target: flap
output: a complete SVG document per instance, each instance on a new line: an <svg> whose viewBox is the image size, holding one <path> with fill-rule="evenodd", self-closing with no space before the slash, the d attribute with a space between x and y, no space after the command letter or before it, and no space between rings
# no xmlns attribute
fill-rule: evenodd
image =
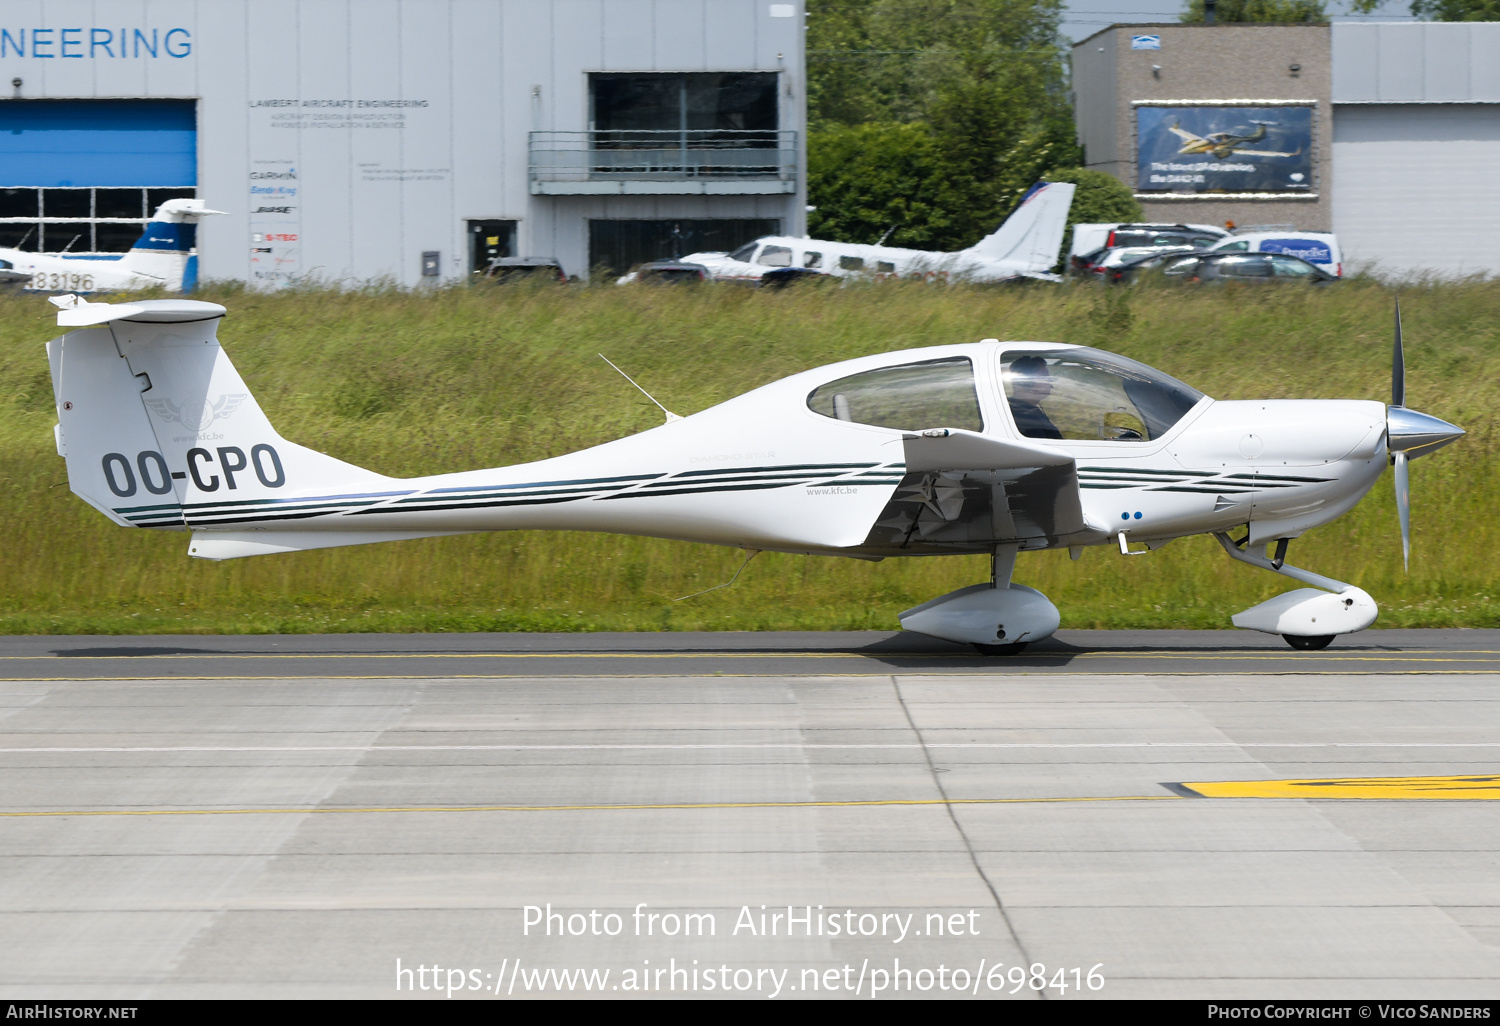
<svg viewBox="0 0 1500 1026"><path fill-rule="evenodd" d="M1029 442L999 439L964 430L941 429L903 436L909 482L911 475L934 475L931 489L904 490L895 501L911 503L918 492L933 492L928 512L914 514L913 521L924 541L963 540L969 542L985 538L1001 541L1033 538L1058 539L1098 531L1084 520L1074 457L1058 449ZM954 482L945 491L943 481Z"/></svg>

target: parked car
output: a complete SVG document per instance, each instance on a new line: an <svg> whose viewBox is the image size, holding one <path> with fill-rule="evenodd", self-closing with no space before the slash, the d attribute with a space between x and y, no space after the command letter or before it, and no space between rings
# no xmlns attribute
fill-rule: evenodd
<svg viewBox="0 0 1500 1026"><path fill-rule="evenodd" d="M1231 235L1226 229L1204 224L1105 223L1082 223L1074 225L1069 261L1070 269L1078 269L1078 258L1099 251L1123 246L1156 248L1187 246L1193 248L1208 248Z"/></svg>
<svg viewBox="0 0 1500 1026"><path fill-rule="evenodd" d="M507 281L534 277L544 280L567 281L566 275L557 259L550 257L502 257L492 259L488 267L483 273L484 278L497 281Z"/></svg>
<svg viewBox="0 0 1500 1026"><path fill-rule="evenodd" d="M711 279L711 273L708 268L701 264L685 262L673 259L667 259L647 262L634 270L634 281L653 284L697 283Z"/></svg>
<svg viewBox="0 0 1500 1026"><path fill-rule="evenodd" d="M1120 269L1124 276L1118 280L1132 280L1145 271L1158 268L1166 279L1188 282L1236 281L1251 283L1267 283L1273 281L1302 281L1314 286L1339 281L1337 276L1305 260L1280 253L1221 252L1149 257Z"/></svg>
<svg viewBox="0 0 1500 1026"><path fill-rule="evenodd" d="M1105 280L1119 280L1112 277L1114 272L1123 266L1144 259L1167 254L1178 254L1194 251L1188 246L1179 245L1167 247L1137 246L1124 246L1102 249L1078 258L1074 265L1076 273L1090 275Z"/></svg>
<svg viewBox="0 0 1500 1026"><path fill-rule="evenodd" d="M1342 254L1336 235L1329 233L1289 231L1258 231L1238 233L1214 244L1210 250L1216 252L1243 252L1282 253L1310 262L1336 277L1342 277Z"/></svg>

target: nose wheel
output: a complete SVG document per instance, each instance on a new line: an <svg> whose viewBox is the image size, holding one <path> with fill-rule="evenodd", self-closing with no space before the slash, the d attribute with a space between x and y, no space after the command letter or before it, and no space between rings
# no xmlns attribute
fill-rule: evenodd
<svg viewBox="0 0 1500 1026"><path fill-rule="evenodd" d="M1309 651L1321 650L1327 648L1334 639L1335 635L1313 636L1283 635L1284 640L1295 649Z"/></svg>
<svg viewBox="0 0 1500 1026"><path fill-rule="evenodd" d="M1018 655L1027 647L1028 642L1020 642L1010 644L998 645L974 643L973 647L982 655L992 657L1006 657Z"/></svg>

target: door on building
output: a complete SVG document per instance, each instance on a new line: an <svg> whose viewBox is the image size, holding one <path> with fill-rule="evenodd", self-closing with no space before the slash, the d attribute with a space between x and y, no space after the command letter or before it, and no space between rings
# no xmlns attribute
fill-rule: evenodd
<svg viewBox="0 0 1500 1026"><path fill-rule="evenodd" d="M162 100L10 100L0 105L0 245L32 251L77 254L110 254L128 251L157 207L168 199L196 197L196 110L194 101Z"/></svg>
<svg viewBox="0 0 1500 1026"><path fill-rule="evenodd" d="M605 274L619 276L647 261L678 258L694 252L711 251L730 251L755 238L780 233L780 220L775 218L703 218L667 220L591 220L589 235L589 262L591 270L602 269Z"/></svg>
<svg viewBox="0 0 1500 1026"><path fill-rule="evenodd" d="M1500 196L1494 188L1495 168L1500 165L1500 103L1337 103L1332 117L1332 221L1343 255L1345 272L1367 266L1383 274L1437 273L1445 275L1500 274Z"/></svg>
<svg viewBox="0 0 1500 1026"><path fill-rule="evenodd" d="M473 273L483 273L489 266L492 259L515 256L515 242L517 222L513 220L469 220L467 224L469 271Z"/></svg>

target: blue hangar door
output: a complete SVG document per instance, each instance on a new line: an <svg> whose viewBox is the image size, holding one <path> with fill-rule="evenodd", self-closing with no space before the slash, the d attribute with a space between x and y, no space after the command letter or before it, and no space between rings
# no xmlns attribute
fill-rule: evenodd
<svg viewBox="0 0 1500 1026"><path fill-rule="evenodd" d="M0 103L0 246L80 256L118 254L129 250L156 208L167 199L196 196L196 102L191 100L10 100Z"/></svg>

